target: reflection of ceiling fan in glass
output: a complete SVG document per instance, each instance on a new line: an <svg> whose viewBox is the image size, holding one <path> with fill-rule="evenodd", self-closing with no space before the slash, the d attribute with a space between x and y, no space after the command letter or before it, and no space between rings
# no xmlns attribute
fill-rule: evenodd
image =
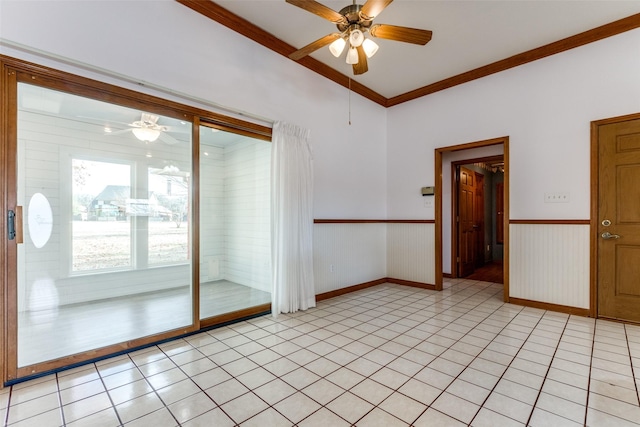
<svg viewBox="0 0 640 427"><path fill-rule="evenodd" d="M177 144L179 141L165 132L171 131L171 127L159 125L157 123L159 116L148 113L142 113L140 120L127 124L130 128L113 132L108 132L108 134L113 135L120 134L128 132L132 132L135 137L141 141L146 142L153 142L159 139L168 144Z"/></svg>
<svg viewBox="0 0 640 427"><path fill-rule="evenodd" d="M336 57L340 56L348 44L346 62L352 65L354 75L363 74L368 71L367 59L373 56L378 51L378 45L369 38L365 38L365 32L374 37L415 44L424 45L431 40L432 31L384 24L372 24L375 17L387 7L393 0L368 0L362 5L356 4L354 0L353 4L345 7L338 12L314 0L285 0L290 4L294 5L336 24L339 31L325 36L292 53L289 57L297 61L323 47L329 45L330 52Z"/></svg>

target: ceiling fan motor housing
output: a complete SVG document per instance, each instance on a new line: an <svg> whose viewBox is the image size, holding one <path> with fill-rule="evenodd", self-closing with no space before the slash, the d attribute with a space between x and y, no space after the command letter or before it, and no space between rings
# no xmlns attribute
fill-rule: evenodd
<svg viewBox="0 0 640 427"><path fill-rule="evenodd" d="M367 20L361 19L360 12L363 6L357 4L353 4L343 8L338 12L346 18L347 22L343 23L337 23L336 25L338 29L341 33L351 29L352 26L356 25L358 29L364 30L369 28L373 24L373 19Z"/></svg>

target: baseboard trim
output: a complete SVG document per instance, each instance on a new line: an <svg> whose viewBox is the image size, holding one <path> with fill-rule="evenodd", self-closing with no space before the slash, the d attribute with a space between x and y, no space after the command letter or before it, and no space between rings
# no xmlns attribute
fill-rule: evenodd
<svg viewBox="0 0 640 427"><path fill-rule="evenodd" d="M450 273L444 273L443 271L442 276L445 278L453 278L453 275Z"/></svg>
<svg viewBox="0 0 640 427"><path fill-rule="evenodd" d="M271 312L271 303L267 303L227 313L207 318L201 320L199 332L205 329L224 326L228 324L234 323L240 320L244 320L256 316Z"/></svg>
<svg viewBox="0 0 640 427"><path fill-rule="evenodd" d="M419 282L408 281L399 279L389 278L383 278L355 285L331 291L319 294L316 295L316 301L320 301L364 289L386 283L390 283L419 288L431 290L435 290L435 285Z"/></svg>
<svg viewBox="0 0 640 427"><path fill-rule="evenodd" d="M364 289L374 286L382 284L387 283L387 279L383 278L376 280L355 285L331 291L319 294L316 295L316 301L321 301L327 299L332 298L349 293Z"/></svg>
<svg viewBox="0 0 640 427"><path fill-rule="evenodd" d="M424 289L432 290L436 290L435 285L421 282L417 282L398 279L390 278L385 278L386 282L396 284L413 287Z"/></svg>
<svg viewBox="0 0 640 427"><path fill-rule="evenodd" d="M516 298L510 297L508 302L512 304L520 305L535 308L559 312L573 315L577 315L585 317L590 317L590 309L556 304L536 301L525 299Z"/></svg>

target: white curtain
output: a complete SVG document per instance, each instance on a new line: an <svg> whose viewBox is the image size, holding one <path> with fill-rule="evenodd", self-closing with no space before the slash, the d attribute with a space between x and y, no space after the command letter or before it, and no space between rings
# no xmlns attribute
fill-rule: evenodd
<svg viewBox="0 0 640 427"><path fill-rule="evenodd" d="M310 131L288 123L276 122L273 127L271 173L271 226L273 279L272 290L272 313L275 318L280 313L288 313L315 307L315 295L313 275L313 211L312 207L313 187L312 153L309 141Z"/></svg>

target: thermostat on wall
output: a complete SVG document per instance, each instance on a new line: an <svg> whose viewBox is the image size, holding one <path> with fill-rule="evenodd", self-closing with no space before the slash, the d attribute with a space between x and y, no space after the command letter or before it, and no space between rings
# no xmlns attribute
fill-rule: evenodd
<svg viewBox="0 0 640 427"><path fill-rule="evenodd" d="M421 191L423 196L431 196L435 194L435 187L433 186L429 187L422 187Z"/></svg>

